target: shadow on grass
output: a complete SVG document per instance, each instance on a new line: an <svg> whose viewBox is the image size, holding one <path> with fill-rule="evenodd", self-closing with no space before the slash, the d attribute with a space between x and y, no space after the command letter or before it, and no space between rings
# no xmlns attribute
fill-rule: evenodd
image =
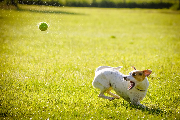
<svg viewBox="0 0 180 120"><path fill-rule="evenodd" d="M165 111L167 110L162 110L162 109L158 107L158 108L154 106L153 105L150 109L149 107L143 108L141 106L133 105L129 104L128 107L131 109L138 109L142 111L143 112L144 112L148 114L157 115L165 115L173 113L172 112L171 110ZM123 105L126 106L128 105Z"/></svg>
<svg viewBox="0 0 180 120"><path fill-rule="evenodd" d="M61 14L74 15L87 15L85 14L72 12L61 11L47 10L38 10L26 9L18 8L17 11L27 11L31 12L40 13L53 14Z"/></svg>
<svg viewBox="0 0 180 120"><path fill-rule="evenodd" d="M120 104L126 108L127 109L131 109L129 110L136 109L143 111L141 112L146 112L148 114L157 115L161 114L160 115L166 114L170 114L173 112L171 110L167 111L160 109L162 108L158 108L154 106L150 107L152 108L145 107L147 108L140 107L142 106L133 105L129 103L124 102ZM116 107L120 107L115 101L114 106Z"/></svg>
<svg viewBox="0 0 180 120"><path fill-rule="evenodd" d="M164 111L159 108L154 107L154 106L150 108L146 107L148 108L143 108L139 106L129 104L131 105L128 105L132 108L138 109L144 112L147 112L149 114L153 114L154 115L155 114L157 115L162 114L166 114L170 112Z"/></svg>

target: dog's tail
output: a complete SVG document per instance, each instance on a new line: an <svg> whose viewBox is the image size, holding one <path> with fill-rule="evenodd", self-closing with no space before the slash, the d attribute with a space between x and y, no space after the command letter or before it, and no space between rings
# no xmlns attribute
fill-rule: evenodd
<svg viewBox="0 0 180 120"><path fill-rule="evenodd" d="M114 69L115 70L119 70L123 67L122 66L116 67L105 66L101 66L97 68L95 72L97 72L103 69L110 68Z"/></svg>
<svg viewBox="0 0 180 120"><path fill-rule="evenodd" d="M118 66L120 67L115 67L112 69L119 70L124 66Z"/></svg>

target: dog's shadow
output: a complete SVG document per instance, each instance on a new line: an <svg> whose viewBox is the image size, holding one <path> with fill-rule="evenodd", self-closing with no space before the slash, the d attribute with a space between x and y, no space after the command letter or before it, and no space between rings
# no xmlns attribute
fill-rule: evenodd
<svg viewBox="0 0 180 120"><path fill-rule="evenodd" d="M121 105L125 107L127 109L134 110L132 109L137 109L143 111L141 112L146 112L146 113L154 115L165 114L171 113L173 111L168 111L162 110L162 109L158 107L158 108L154 106L148 107L143 108L143 107L135 105L131 105L133 104L123 102ZM115 107L121 107L119 106L118 106L116 102L114 104Z"/></svg>
<svg viewBox="0 0 180 120"><path fill-rule="evenodd" d="M132 104L128 105L133 109L138 109L142 111L143 112L147 112L149 114L154 114L152 115L156 114L157 115L161 114L165 114L168 112L161 110L163 109L157 108L154 106L153 105L150 109L149 107L144 108L140 106L134 105L130 105Z"/></svg>

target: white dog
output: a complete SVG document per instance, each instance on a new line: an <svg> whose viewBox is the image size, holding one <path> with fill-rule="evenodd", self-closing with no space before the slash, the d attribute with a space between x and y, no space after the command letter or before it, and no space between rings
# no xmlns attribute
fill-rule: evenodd
<svg viewBox="0 0 180 120"><path fill-rule="evenodd" d="M132 104L137 105L141 105L139 106L146 107L139 103L145 97L149 83L147 78L151 73L153 71L146 69L148 70L138 71L134 66L134 71L130 72L130 74L128 75L124 75L117 70L119 70L123 67L112 68L114 67L105 66L101 66L97 68L95 72L95 77L92 84L93 84L94 87L100 89L100 93L98 97L108 99L110 100L119 99L121 95L121 97ZM113 88L114 90L118 95L114 94L110 92ZM104 93L106 93L114 97L111 97L105 96Z"/></svg>

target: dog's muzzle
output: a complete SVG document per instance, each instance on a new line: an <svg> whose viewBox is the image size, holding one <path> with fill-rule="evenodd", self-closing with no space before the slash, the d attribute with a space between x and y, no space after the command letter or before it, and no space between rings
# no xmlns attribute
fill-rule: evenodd
<svg viewBox="0 0 180 120"><path fill-rule="evenodd" d="M123 77L125 81L126 80L127 82L127 77Z"/></svg>
<svg viewBox="0 0 180 120"><path fill-rule="evenodd" d="M130 90L135 86L135 82L131 81L129 80L131 79L129 79L125 76L122 78L126 81L130 81L130 87L129 85L128 90Z"/></svg>

